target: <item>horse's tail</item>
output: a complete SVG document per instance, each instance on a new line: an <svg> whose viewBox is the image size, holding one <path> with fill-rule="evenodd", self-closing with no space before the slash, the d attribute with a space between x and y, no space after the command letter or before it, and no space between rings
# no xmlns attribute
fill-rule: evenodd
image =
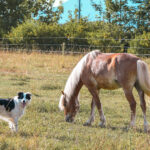
<svg viewBox="0 0 150 150"><path fill-rule="evenodd" d="M144 61L140 60L138 60L137 63L137 73L138 81L140 85L140 86L146 95L147 94L149 97L150 95L150 76L148 66Z"/></svg>

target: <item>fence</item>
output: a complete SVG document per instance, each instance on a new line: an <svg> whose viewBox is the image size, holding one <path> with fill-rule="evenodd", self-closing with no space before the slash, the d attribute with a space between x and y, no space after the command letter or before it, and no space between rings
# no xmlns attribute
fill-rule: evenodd
<svg viewBox="0 0 150 150"><path fill-rule="evenodd" d="M150 47L147 47L139 45L140 40L141 41L145 41L150 43L150 39L106 39L86 38L81 38L75 37L77 38L69 37L71 38L61 37L30 37L26 38L22 37L16 37L12 38L0 38L0 50L17 51L30 51L47 52L51 52L64 53L62 54L69 53L81 53L90 51L94 49L99 49L103 52L125 52L127 51L131 53L150 55ZM132 44L132 43L136 43L137 44Z"/></svg>

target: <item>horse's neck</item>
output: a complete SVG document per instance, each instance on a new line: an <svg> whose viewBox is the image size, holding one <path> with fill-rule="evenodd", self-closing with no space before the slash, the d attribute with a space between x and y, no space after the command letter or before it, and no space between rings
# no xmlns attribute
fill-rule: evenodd
<svg viewBox="0 0 150 150"><path fill-rule="evenodd" d="M75 98L78 96L79 92L83 85L83 83L81 81L81 79L75 88L73 94Z"/></svg>
<svg viewBox="0 0 150 150"><path fill-rule="evenodd" d="M68 97L72 99L71 97L77 97L81 88L83 84L81 80L81 75L83 71L83 69L86 63L87 56L83 58L82 58L77 65L76 65L68 79L67 83L66 84L65 91L68 96Z"/></svg>
<svg viewBox="0 0 150 150"><path fill-rule="evenodd" d="M82 88L83 84L81 80L79 80L77 84L76 82L76 86L75 84L69 93L67 93L67 94L70 100L71 98L72 100L77 98L80 90Z"/></svg>

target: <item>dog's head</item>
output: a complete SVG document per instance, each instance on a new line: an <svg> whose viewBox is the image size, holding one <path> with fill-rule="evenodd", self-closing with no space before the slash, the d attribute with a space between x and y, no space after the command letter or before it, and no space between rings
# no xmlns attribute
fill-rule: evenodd
<svg viewBox="0 0 150 150"><path fill-rule="evenodd" d="M20 92L18 94L18 100L22 107L25 108L25 107L31 100L31 95L32 97L31 93L27 92L28 93Z"/></svg>

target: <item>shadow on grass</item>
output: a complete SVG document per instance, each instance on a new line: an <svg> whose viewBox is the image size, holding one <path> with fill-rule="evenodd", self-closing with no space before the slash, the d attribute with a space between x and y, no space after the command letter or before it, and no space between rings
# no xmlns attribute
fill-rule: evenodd
<svg viewBox="0 0 150 150"><path fill-rule="evenodd" d="M101 129L110 130L115 131L119 131L119 130L123 132L124 133L133 132L145 134L150 134L150 132L146 133L145 131L144 133L144 129L140 128L135 127L137 128L132 128L128 126L130 125L121 126L123 127L113 126L109 124L110 125L106 125L106 127L101 127L98 125L92 125L84 126L83 123L79 122L73 122L74 125L79 125L79 124L83 127L87 128L98 129L98 128Z"/></svg>
<svg viewBox="0 0 150 150"><path fill-rule="evenodd" d="M30 110L33 111L37 110L35 111L38 113L55 113L59 111L57 104L53 104L49 102L46 102L42 101L39 105L33 104L35 105L30 106Z"/></svg>
<svg viewBox="0 0 150 150"><path fill-rule="evenodd" d="M33 137L34 136L32 132L30 133L24 131L20 131L19 134L20 136L25 138L29 137Z"/></svg>
<svg viewBox="0 0 150 150"><path fill-rule="evenodd" d="M120 130L125 133L130 132L144 133L145 133L144 130L145 129L136 128L132 128L128 126L130 125L119 127L108 125L107 124L106 129L111 129L113 131L119 131Z"/></svg>
<svg viewBox="0 0 150 150"><path fill-rule="evenodd" d="M61 86L57 85L47 84L43 84L45 85L42 85L40 89L43 90L57 90L63 88Z"/></svg>
<svg viewBox="0 0 150 150"><path fill-rule="evenodd" d="M11 84L13 85L16 86L21 86L25 85L30 82L30 78L28 77L15 77L17 78L13 78L9 79L16 82Z"/></svg>
<svg viewBox="0 0 150 150"><path fill-rule="evenodd" d="M43 96L34 92L31 94L34 95L36 97L41 97Z"/></svg>
<svg viewBox="0 0 150 150"><path fill-rule="evenodd" d="M123 132L127 132L125 133L130 132L134 132L146 134L144 131L144 129L136 128L129 128L128 126L122 127L117 128L119 127L115 127L112 126L108 128L114 131L117 130L115 131L120 130Z"/></svg>
<svg viewBox="0 0 150 150"><path fill-rule="evenodd" d="M24 77L20 76L16 76L18 77L13 77L9 80L16 81L20 81L29 82L31 78L29 77L22 76Z"/></svg>
<svg viewBox="0 0 150 150"><path fill-rule="evenodd" d="M58 137L55 138L61 141L66 141L70 142L71 141L75 141L75 137L70 137L66 135L61 135Z"/></svg>
<svg viewBox="0 0 150 150"><path fill-rule="evenodd" d="M25 82L15 82L17 83L12 83L12 85L17 86L22 86L28 84Z"/></svg>

